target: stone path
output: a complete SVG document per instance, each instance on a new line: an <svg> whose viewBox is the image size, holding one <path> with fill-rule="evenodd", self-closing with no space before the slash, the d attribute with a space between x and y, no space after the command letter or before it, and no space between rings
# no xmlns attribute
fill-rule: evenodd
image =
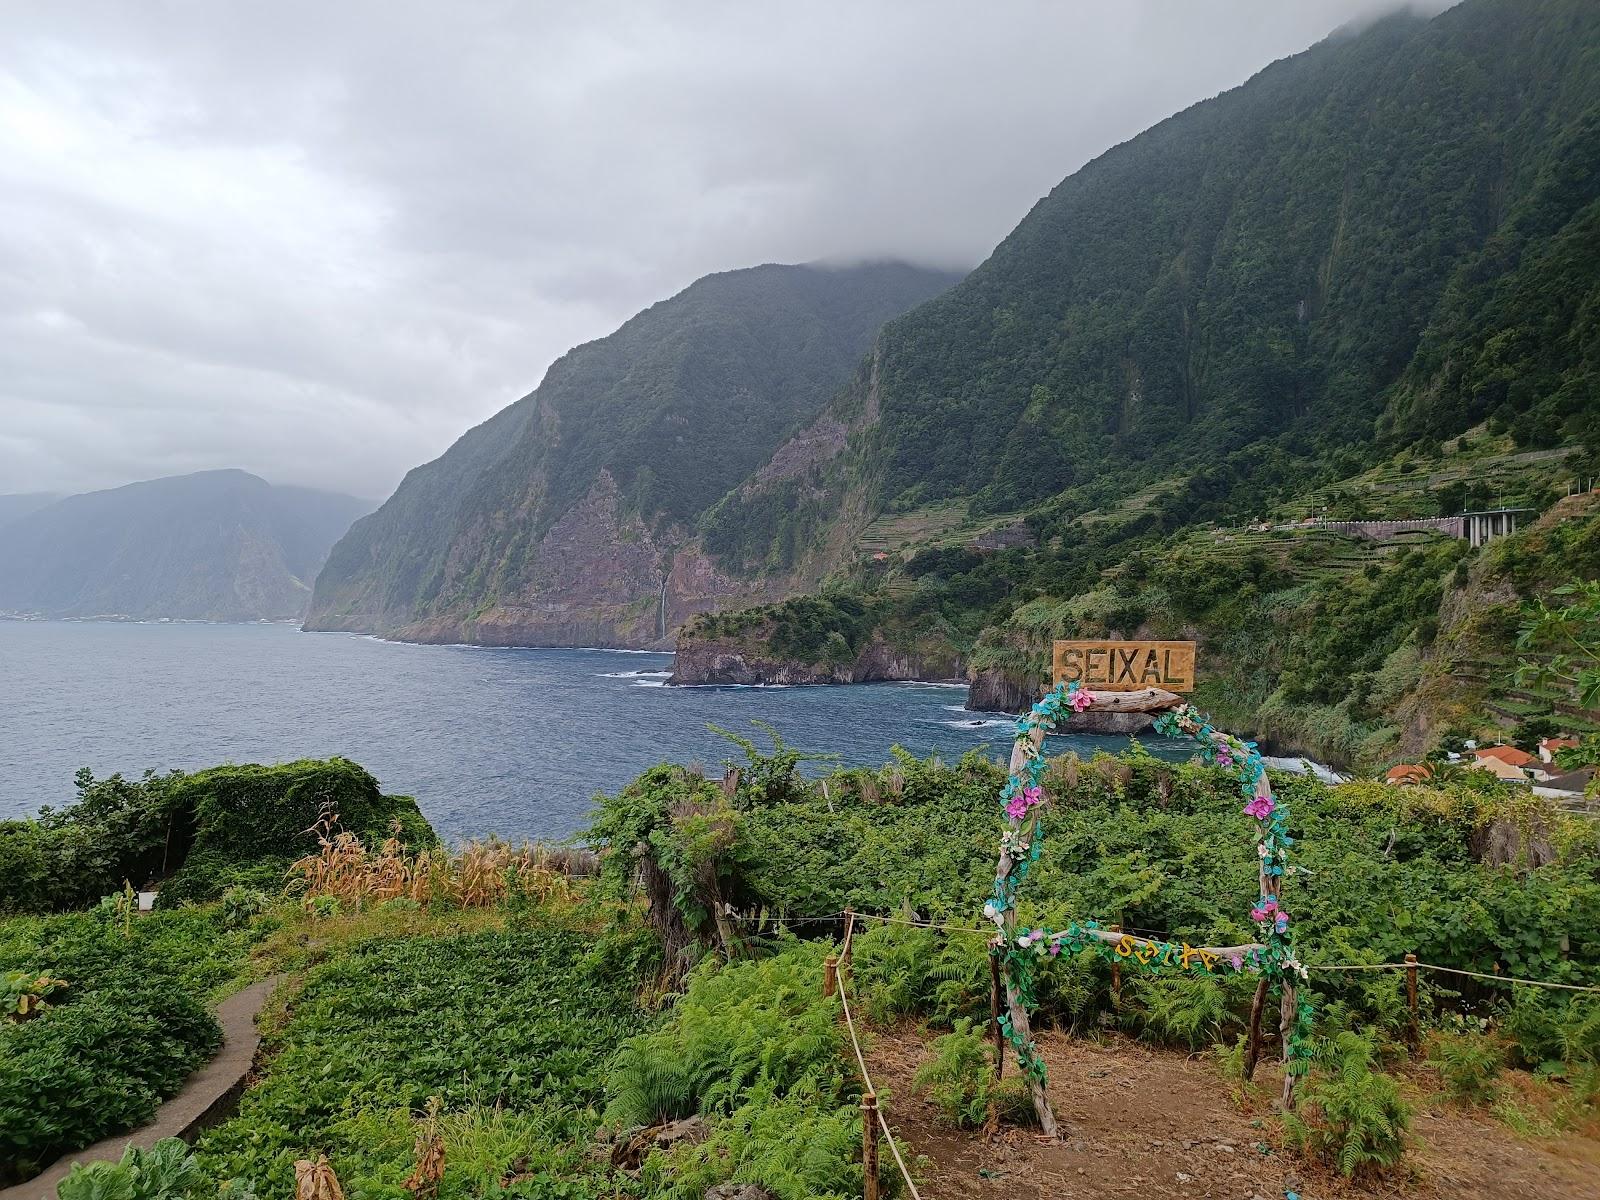
<svg viewBox="0 0 1600 1200"><path fill-rule="evenodd" d="M76 1162L118 1161L130 1143L146 1147L166 1137L189 1137L221 1117L237 1099L252 1065L260 1041L254 1019L284 976L276 975L257 982L224 1000L216 1014L223 1033L223 1043L217 1055L187 1079L180 1092L160 1106L152 1122L135 1130L106 1139L80 1151L65 1156L30 1181L0 1189L0 1200L55 1200L57 1186Z"/></svg>

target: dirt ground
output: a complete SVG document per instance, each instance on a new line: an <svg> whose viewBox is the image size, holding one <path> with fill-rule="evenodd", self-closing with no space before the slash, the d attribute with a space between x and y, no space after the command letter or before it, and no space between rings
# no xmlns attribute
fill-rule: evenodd
<svg viewBox="0 0 1600 1200"><path fill-rule="evenodd" d="M1547 1141L1521 1140L1491 1116L1429 1096L1424 1078L1407 1084L1415 1108L1408 1162L1389 1178L1358 1184L1302 1161L1286 1148L1269 1101L1280 1081L1275 1069L1257 1071L1259 1090L1244 1096L1212 1064L1118 1038L1099 1043L1046 1034L1040 1039L1058 1119L1071 1127L1062 1143L1045 1143L1032 1131L1008 1127L993 1139L941 1125L933 1105L912 1095L911 1080L932 1038L911 1028L874 1031L867 1058L876 1086L891 1095L887 1116L912 1150L925 1157L921 1189L928 1200L950 1197L1014 1200L1075 1197L1168 1196L1280 1200L1292 1189L1304 1200L1349 1200L1356 1197L1600 1200L1600 1140L1570 1135Z"/></svg>

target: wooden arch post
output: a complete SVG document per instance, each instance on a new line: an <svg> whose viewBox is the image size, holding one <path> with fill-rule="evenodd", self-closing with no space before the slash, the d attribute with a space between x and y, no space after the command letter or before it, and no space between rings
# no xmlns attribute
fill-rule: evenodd
<svg viewBox="0 0 1600 1200"><path fill-rule="evenodd" d="M1020 726L1010 760L1006 795L1011 822L1002 843L995 874L994 899L984 910L998 926L998 952L1003 970L1006 1032L1015 1045L1043 1133L1058 1138L1061 1132L1047 1094L1043 1069L1034 1054L1027 1001L1014 957L1020 949L1072 936L1105 946L1114 943L1123 955L1135 944L1150 947L1149 940L1076 925L1064 935L1038 930L1020 933L1015 900L1018 884L1037 854L1038 818L1028 810L1043 801L1042 742L1069 702L1073 711L1171 713L1172 728L1199 742L1208 761L1235 768L1247 799L1246 810L1260 822L1260 911L1251 913L1265 929L1268 942L1195 951L1184 945L1186 965L1190 954L1237 960L1247 956L1263 973L1263 985L1276 978L1280 990L1279 1023L1284 1069L1282 1101L1286 1108L1293 1105L1295 1032L1300 1018L1294 973L1301 969L1285 936L1287 918L1278 905L1289 840L1264 767L1253 746L1216 730L1174 693L1157 687L1092 693L1075 682L1057 687ZM1258 988L1252 1023L1257 1020L1265 986Z"/></svg>
<svg viewBox="0 0 1600 1200"><path fill-rule="evenodd" d="M1003 914L1002 934L1004 942L1001 957L1006 1009L1012 1031L1024 1042L1032 1041L1029 1015L1013 972L1006 963L1005 952L1016 944L1018 929L1016 907L1011 905ZM1086 707L1093 711L1136 712L1162 712L1183 702L1179 696L1160 689L1151 688L1132 692L1097 693ZM1060 1128L1050 1103L1044 1081L1031 1071L1025 1073L1036 1113L1045 1136L1060 1137ZM997 894L1004 891L1018 862L1008 847L1002 847L997 864L995 880ZM1014 746L1009 764L1009 774L1016 778L1023 770L1028 756L1020 739ZM1046 729L1038 725L1028 735L1035 752L1041 752Z"/></svg>

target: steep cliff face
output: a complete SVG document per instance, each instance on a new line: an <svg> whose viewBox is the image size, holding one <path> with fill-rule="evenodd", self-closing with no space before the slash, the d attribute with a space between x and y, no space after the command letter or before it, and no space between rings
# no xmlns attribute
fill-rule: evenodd
<svg viewBox="0 0 1600 1200"><path fill-rule="evenodd" d="M372 631L414 640L543 645L663 646L686 616L722 605L758 603L779 587L800 588L816 581L790 571L782 581L719 567L703 552L697 527L702 515L815 417L869 349L878 326L953 282L953 275L892 262L845 268L766 266L711 276L634 318L608 338L577 348L555 365L535 392L463 436L443 457L411 472L392 498L337 545L318 580L306 628Z"/></svg>

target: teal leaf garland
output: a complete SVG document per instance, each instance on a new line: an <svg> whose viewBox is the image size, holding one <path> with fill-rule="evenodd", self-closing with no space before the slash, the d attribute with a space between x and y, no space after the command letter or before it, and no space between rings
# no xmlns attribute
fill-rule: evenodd
<svg viewBox="0 0 1600 1200"><path fill-rule="evenodd" d="M1010 774L999 798L1006 820L1000 847L1010 857L1011 869L997 876L983 915L999 929L993 944L1001 951L1007 979L1026 1010L1035 1007L1034 964L1038 959L1088 951L1136 970L1155 972L1171 967L1208 973L1225 969L1259 972L1269 979L1280 996L1287 976L1307 977L1296 956L1291 918L1278 897L1282 878L1293 874L1288 806L1267 787L1265 765L1255 743L1217 730L1199 710L1186 703L1157 716L1154 727L1165 736L1191 739L1204 762L1229 772L1236 779L1245 802L1242 811L1257 822L1257 850L1263 887L1250 916L1259 931L1261 946L1224 960L1182 944L1161 941L1144 943L1147 954L1129 953L1130 939L1118 943L1094 935L1103 928L1095 921L1073 922L1059 932L1040 926L1019 931L1015 922L1018 892L1040 855L1044 836L1044 781L1047 769L1042 737L1093 703L1093 695L1074 682L1056 685L1016 724L1014 741L1021 753L1021 769ZM1309 997L1302 990L1297 997L1295 1017L1288 1039L1288 1071L1299 1076L1307 1070L1312 1013ZM1015 1029L1008 1012L997 1019L1025 1074L1043 1084L1046 1068L1034 1044Z"/></svg>

